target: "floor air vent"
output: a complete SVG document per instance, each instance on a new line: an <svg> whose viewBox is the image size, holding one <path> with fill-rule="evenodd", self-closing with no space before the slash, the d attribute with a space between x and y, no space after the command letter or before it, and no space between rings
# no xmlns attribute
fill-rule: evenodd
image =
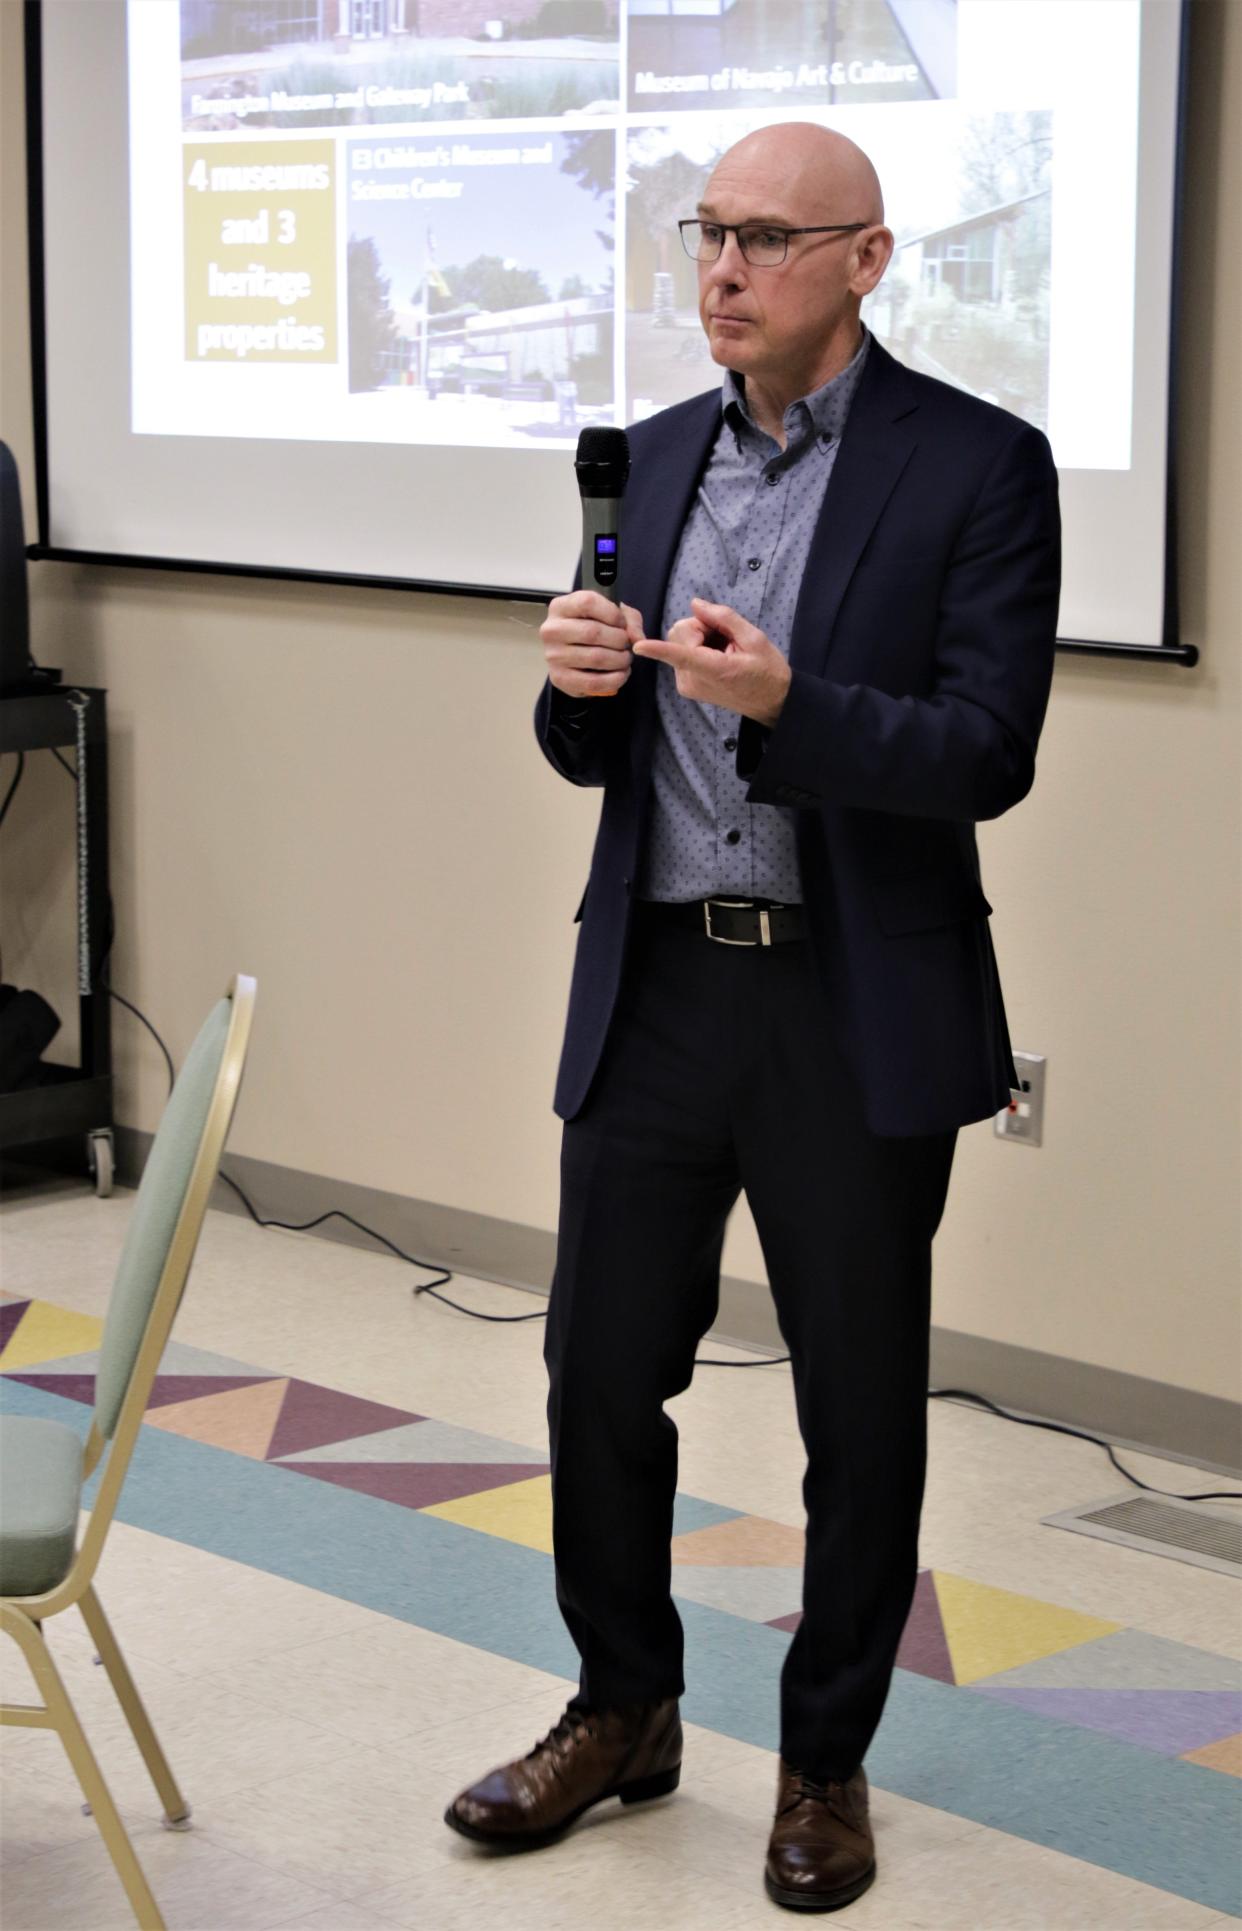
<svg viewBox="0 0 1242 1931"><path fill-rule="evenodd" d="M1041 1518L1045 1523L1238 1577L1242 1575L1242 1519L1199 1504L1164 1500L1146 1496L1122 1496Z"/></svg>

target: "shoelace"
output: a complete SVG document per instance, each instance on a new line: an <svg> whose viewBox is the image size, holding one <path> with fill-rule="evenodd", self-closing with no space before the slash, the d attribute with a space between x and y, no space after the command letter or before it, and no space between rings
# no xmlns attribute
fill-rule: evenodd
<svg viewBox="0 0 1242 1931"><path fill-rule="evenodd" d="M842 1814L833 1800L833 1792L843 1793L845 1786L839 1783L820 1784L805 1776L799 1776L789 1797L781 1808L781 1815L787 1814L806 1799L828 1805L837 1815Z"/></svg>
<svg viewBox="0 0 1242 1931"><path fill-rule="evenodd" d="M590 1728L590 1719L587 1714L575 1707L566 1710L553 1729L528 1753L528 1759L536 1756L545 1750L555 1751L560 1744L578 1740L579 1736L588 1732Z"/></svg>

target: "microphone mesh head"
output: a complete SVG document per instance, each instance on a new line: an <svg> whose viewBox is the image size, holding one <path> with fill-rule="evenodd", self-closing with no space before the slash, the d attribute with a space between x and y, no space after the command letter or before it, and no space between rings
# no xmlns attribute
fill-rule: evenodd
<svg viewBox="0 0 1242 1931"><path fill-rule="evenodd" d="M624 430L613 426L593 425L582 429L579 436L575 464L580 490L589 495L620 496L624 491L630 468L630 454L628 438Z"/></svg>
<svg viewBox="0 0 1242 1931"><path fill-rule="evenodd" d="M583 428L580 433L577 446L577 462L628 462L629 456L628 438L625 430L617 427L596 425Z"/></svg>

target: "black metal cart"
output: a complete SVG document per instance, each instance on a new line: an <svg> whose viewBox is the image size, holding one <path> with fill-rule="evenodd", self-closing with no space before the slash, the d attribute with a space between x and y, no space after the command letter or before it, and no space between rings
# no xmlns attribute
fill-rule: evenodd
<svg viewBox="0 0 1242 1931"><path fill-rule="evenodd" d="M51 748L66 749L77 756L78 966L80 1065L70 1066L41 1062L37 1076L13 1091L0 1092L0 1153L83 1136L98 1195L111 1193L114 1165L110 1003L101 979L110 943L110 904L108 854L108 786L106 692L100 688L70 687L46 693L5 695L0 700L0 752L28 752Z"/></svg>

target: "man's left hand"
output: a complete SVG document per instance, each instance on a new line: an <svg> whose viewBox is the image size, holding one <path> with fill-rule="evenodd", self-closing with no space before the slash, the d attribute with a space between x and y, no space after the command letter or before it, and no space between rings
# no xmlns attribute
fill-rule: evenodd
<svg viewBox="0 0 1242 1931"><path fill-rule="evenodd" d="M691 616L675 622L666 641L647 639L633 643L633 653L667 663L675 670L677 691L682 697L732 710L771 729L779 718L792 677L785 658L765 634L729 607L693 598ZM704 641L710 634L724 640L722 649L711 647Z"/></svg>

